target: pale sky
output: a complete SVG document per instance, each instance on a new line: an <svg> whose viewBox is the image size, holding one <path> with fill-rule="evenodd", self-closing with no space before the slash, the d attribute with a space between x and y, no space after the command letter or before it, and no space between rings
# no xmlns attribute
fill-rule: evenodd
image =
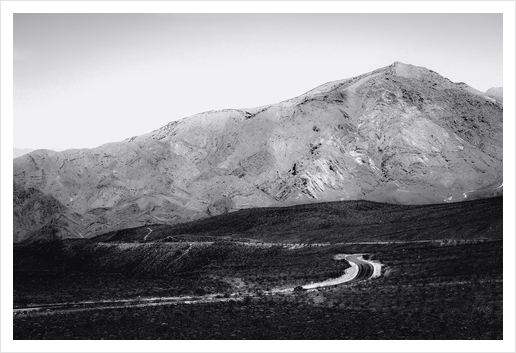
<svg viewBox="0 0 516 353"><path fill-rule="evenodd" d="M502 86L502 14L14 14L14 147L60 149L93 147L149 132L170 122L204 111L231 108L250 108L282 101L299 95L325 82L353 77L391 64L395 61L426 67L456 82L464 82L481 91Z"/></svg>

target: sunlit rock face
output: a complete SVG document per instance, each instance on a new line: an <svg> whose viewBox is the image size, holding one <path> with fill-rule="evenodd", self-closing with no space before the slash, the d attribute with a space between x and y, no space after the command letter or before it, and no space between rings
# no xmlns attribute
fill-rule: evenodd
<svg viewBox="0 0 516 353"><path fill-rule="evenodd" d="M73 216L66 229L70 237L88 237L107 231L147 224L183 222L243 208L288 205L313 202L362 199L409 204L451 202L493 195L502 192L503 107L499 101L462 83L456 84L428 69L397 62L389 66L354 78L327 83L298 97L279 103L252 109L233 109L201 113L169 124L153 132L95 148L58 152L39 150L14 159L14 181L20 190L35 189L53 198ZM18 230L16 240L22 240L45 225L45 217Z"/></svg>

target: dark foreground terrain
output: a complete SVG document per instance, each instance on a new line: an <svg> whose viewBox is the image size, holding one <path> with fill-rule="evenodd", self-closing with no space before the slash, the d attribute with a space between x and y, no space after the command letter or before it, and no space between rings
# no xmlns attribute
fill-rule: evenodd
<svg viewBox="0 0 516 353"><path fill-rule="evenodd" d="M462 203L430 206L399 206L362 202L310 205L311 213L303 207L238 212L175 227L155 225L107 234L90 240L38 243L16 246L14 250L14 306L19 308L50 304L68 303L67 305L30 311L19 310L14 312L14 339L502 339L503 284L502 197ZM336 254L363 254L365 258L382 264L381 277L308 291L304 290L271 294L269 290L297 286L340 276L350 265L346 262L333 259ZM145 302L149 298L163 298L172 296L202 298L191 302ZM130 300L117 304L100 304L101 300ZM90 300L88 305L73 305ZM288 229L295 223L302 227Z"/></svg>

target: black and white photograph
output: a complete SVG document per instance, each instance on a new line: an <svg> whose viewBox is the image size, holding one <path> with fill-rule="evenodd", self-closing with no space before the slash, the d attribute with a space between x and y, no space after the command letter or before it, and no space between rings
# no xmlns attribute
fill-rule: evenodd
<svg viewBox="0 0 516 353"><path fill-rule="evenodd" d="M145 8L145 2L87 2L74 9L72 0L47 7L2 1L2 45L2 341L2 351L337 351L514 350L514 100L514 2L471 1L447 8L445 2L384 2L188 2L157 2Z"/></svg>

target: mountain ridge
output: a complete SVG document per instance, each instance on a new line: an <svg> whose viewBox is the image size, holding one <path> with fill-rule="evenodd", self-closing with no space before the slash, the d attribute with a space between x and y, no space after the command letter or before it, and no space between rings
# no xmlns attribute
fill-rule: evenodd
<svg viewBox="0 0 516 353"><path fill-rule="evenodd" d="M461 201L469 196L465 192L484 188L501 192L502 175L503 107L493 98L464 84L457 84L428 69L396 62L390 65L353 78L328 82L301 95L278 103L250 109L231 109L203 112L168 124L151 132L94 148L58 152L38 150L14 160L14 180L22 189L33 188L53 197L81 217L84 237L112 230L154 223L176 224L244 208L359 199L399 203L428 203Z"/></svg>

